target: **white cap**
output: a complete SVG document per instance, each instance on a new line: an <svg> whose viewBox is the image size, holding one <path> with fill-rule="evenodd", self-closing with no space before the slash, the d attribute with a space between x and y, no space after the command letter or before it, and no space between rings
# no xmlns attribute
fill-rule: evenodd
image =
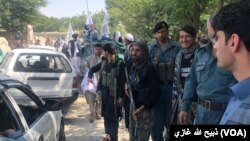
<svg viewBox="0 0 250 141"><path fill-rule="evenodd" d="M133 35L128 33L128 34L125 35L125 37L128 41L133 42L134 40L134 39Z"/></svg>

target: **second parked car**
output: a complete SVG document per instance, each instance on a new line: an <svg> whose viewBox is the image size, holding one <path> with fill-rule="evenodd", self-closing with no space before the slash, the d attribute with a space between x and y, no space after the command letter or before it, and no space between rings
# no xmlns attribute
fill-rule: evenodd
<svg viewBox="0 0 250 141"><path fill-rule="evenodd" d="M74 68L70 62L63 53L58 52L52 47L36 46L32 46L27 48L15 49L7 53L5 57L0 66L0 74L11 76L13 78L30 85L34 92L42 98L46 100L49 99L58 99L64 102L72 102L76 100L78 96L78 88L77 75Z"/></svg>

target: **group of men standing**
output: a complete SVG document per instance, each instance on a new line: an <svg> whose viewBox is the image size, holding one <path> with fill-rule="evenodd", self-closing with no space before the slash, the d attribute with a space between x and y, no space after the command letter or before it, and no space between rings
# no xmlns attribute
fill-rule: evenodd
<svg viewBox="0 0 250 141"><path fill-rule="evenodd" d="M249 81L250 72L249 55L250 40L248 34L250 30L249 26L250 22L250 7L248 2L243 0L242 2L234 3L224 7L217 13L211 15L207 22L207 34L210 41L206 44L200 47L196 42L197 33L194 27L190 25L183 26L179 31L179 43L175 42L168 38L169 26L165 21L158 22L153 29L156 39L155 43L149 44L141 40L130 42L127 45L127 54L123 60L118 57L114 44L107 43L102 46L104 53L104 57L96 61L96 65L92 65L89 70L88 77L90 84L94 73L99 72L99 78L97 90L101 98L101 116L104 117L105 133L108 134L111 141L118 141L118 134L119 118L121 115L121 109L126 101L129 101L129 109L127 113L127 122L126 127L129 129L130 141L148 141L151 135L152 141L169 141L169 132L171 124L177 124L182 125L186 124L207 125L230 124L250 124L249 113L249 92L247 88Z"/></svg>

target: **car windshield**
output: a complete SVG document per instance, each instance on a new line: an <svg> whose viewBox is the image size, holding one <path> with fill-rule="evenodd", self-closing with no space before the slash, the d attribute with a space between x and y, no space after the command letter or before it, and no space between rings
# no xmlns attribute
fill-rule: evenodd
<svg viewBox="0 0 250 141"><path fill-rule="evenodd" d="M72 72L72 70L69 63L68 62L65 58L59 55L47 54L20 54L17 59L14 67L14 71L19 72L44 72L51 73L49 72L58 73L68 73Z"/></svg>

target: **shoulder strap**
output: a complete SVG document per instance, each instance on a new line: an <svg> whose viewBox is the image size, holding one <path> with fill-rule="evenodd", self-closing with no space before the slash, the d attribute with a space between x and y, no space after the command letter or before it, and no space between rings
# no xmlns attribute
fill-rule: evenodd
<svg viewBox="0 0 250 141"><path fill-rule="evenodd" d="M119 59L115 68L115 72L116 76L117 77L119 73L120 65L123 61L124 60Z"/></svg>

